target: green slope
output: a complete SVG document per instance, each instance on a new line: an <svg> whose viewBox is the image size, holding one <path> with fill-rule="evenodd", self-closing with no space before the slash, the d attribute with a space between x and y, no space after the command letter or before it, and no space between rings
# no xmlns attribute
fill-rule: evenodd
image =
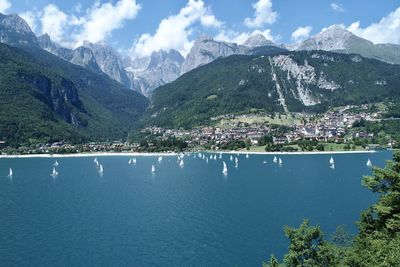
<svg viewBox="0 0 400 267"><path fill-rule="evenodd" d="M126 89L118 83L103 75L96 74L83 68L67 62L40 49L26 47L22 49L0 44L0 138L15 146L23 144L61 140L75 142L124 138L127 134L136 124L148 105L148 100L140 94Z"/></svg>
<svg viewBox="0 0 400 267"><path fill-rule="evenodd" d="M276 84L278 83L288 111L313 111L320 112L325 110L330 106L367 103L381 101L385 99L397 99L400 95L400 66L384 63L376 60L363 58L357 55L351 55L320 51L285 52L280 55L293 62L287 66L293 73L284 68L270 63L278 57L257 56L236 56L220 59L187 73L174 82L163 86L155 90L150 108L145 119L145 123L171 127L190 127L208 122L211 117L224 114L248 111L252 109L260 109L270 112L282 112L284 108L279 101L279 91ZM301 88L307 91L310 99L316 103L307 106L301 99ZM338 86L336 90L329 90L320 85L321 78ZM298 67L304 72L300 78L295 74ZM276 82L272 77L276 73Z"/></svg>

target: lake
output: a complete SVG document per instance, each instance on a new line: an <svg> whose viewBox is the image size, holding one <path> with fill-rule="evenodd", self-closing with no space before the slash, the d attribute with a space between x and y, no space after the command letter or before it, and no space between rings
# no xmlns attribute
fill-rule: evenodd
<svg viewBox="0 0 400 267"><path fill-rule="evenodd" d="M193 154L184 157L184 166L180 167L175 156L164 156L160 164L155 156L138 156L136 164L128 164L129 156L102 156L97 158L105 170L101 176L91 157L58 158L58 176L54 178L50 176L55 158L0 158L0 261L2 266L188 266L259 266L273 253L280 258L287 251L288 241L283 232L284 225L298 227L304 218L309 218L311 223L320 225L327 238L335 231L337 225L345 224L352 233L358 232L354 222L359 219L360 212L373 203L377 196L361 186L362 175L371 174L371 169L365 165L369 157L375 166L383 166L392 156L391 152L385 151L372 154L334 154L335 170L329 167L330 155L281 155L283 165L273 163L273 155L252 155L248 158L243 155L238 156L239 164L237 169L229 154L224 154L223 159L204 161ZM228 175L222 175L222 160L227 163ZM12 179L7 177L10 168L14 169ZM152 163L155 167L155 174L150 173Z"/></svg>

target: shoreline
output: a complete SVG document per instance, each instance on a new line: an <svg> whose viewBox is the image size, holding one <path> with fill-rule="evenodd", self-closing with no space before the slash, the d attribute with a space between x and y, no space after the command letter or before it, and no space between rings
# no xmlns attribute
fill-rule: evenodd
<svg viewBox="0 0 400 267"><path fill-rule="evenodd" d="M33 154L23 155L25 154L17 155L0 155L0 159L9 158L72 158L95 157L120 156L142 157L141 156L147 157L164 156L176 156L180 153L170 152L172 153L163 152L165 153L157 153L123 152L94 152L92 153L87 153L65 154ZM269 155L319 155L342 154L370 154L378 152L371 149L371 151L324 151L284 152L271 152L231 151L197 151L187 152L190 154L204 153L213 154L230 154Z"/></svg>

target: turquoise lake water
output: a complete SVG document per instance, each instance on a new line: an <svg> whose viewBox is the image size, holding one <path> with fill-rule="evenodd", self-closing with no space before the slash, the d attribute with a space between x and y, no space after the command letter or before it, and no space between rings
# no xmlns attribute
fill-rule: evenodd
<svg viewBox="0 0 400 267"><path fill-rule="evenodd" d="M72 158L58 158L58 176L54 179L50 175L53 168L54 158L38 158L0 159L0 261L2 266L258 266L273 253L280 257L287 251L288 242L283 232L284 225L298 226L304 218L309 218L312 224L319 224L327 237L335 231L337 225L346 224L351 232L356 233L357 229L354 224L361 212L376 200L376 196L361 186L362 175L371 174L371 169L365 165L369 157L374 165L384 166L386 160L391 159L392 153L387 151L371 154L334 154L335 170L329 167L330 155L281 155L283 166L272 163L273 155L251 155L247 160L244 155L238 156L239 164L237 170L227 154L222 156L228 167L228 176L222 175L222 160L211 160L207 163L201 159L185 156L183 169L178 165L176 156L164 156L162 162L158 164L157 157L137 157L137 165L128 165L129 158L124 156L106 156L97 158L104 168L103 176L99 175L92 157ZM13 179L7 178L9 167L14 170ZM150 172L152 163L156 170L155 175Z"/></svg>

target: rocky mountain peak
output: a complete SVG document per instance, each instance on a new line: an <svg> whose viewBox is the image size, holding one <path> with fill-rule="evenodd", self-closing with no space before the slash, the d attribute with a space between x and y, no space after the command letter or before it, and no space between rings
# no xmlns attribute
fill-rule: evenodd
<svg viewBox="0 0 400 267"><path fill-rule="evenodd" d="M16 14L6 15L0 13L0 42L5 43L11 45L37 45L37 41L36 37L30 28L26 21Z"/></svg>
<svg viewBox="0 0 400 267"><path fill-rule="evenodd" d="M259 33L251 36L243 43L244 46L253 47L258 47L270 45L276 45L271 41L266 39L264 35Z"/></svg>

